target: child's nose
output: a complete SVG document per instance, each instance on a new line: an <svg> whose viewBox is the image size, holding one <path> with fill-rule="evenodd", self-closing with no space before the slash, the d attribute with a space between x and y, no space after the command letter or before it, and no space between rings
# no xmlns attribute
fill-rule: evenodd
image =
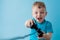
<svg viewBox="0 0 60 40"><path fill-rule="evenodd" d="M41 15L39 12L38 14L39 18Z"/></svg>

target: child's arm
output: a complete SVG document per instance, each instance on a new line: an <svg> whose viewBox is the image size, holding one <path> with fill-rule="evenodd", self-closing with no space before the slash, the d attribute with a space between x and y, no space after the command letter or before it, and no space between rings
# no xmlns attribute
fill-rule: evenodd
<svg viewBox="0 0 60 40"><path fill-rule="evenodd" d="M49 21L47 24L47 33L45 34L44 32L43 37L46 38L46 40L50 40L53 32L52 25Z"/></svg>
<svg viewBox="0 0 60 40"><path fill-rule="evenodd" d="M50 40L52 33L51 32L46 34L44 32L43 36L46 40Z"/></svg>
<svg viewBox="0 0 60 40"><path fill-rule="evenodd" d="M44 32L43 37L37 37L40 38L45 38L46 40L50 40L51 38L52 33L51 32L46 34Z"/></svg>

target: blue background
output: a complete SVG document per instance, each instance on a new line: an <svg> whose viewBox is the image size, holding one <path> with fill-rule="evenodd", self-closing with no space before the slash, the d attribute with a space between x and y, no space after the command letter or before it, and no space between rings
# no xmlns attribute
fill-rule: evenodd
<svg viewBox="0 0 60 40"><path fill-rule="evenodd" d="M24 24L27 19L32 18L32 5L36 0L0 0L0 40L4 39L8 39L16 37L23 36L30 33L30 29L25 27L25 25ZM52 22L53 28L53 32L54 32L52 36L51 40L60 40L60 1L58 0L37 0L38 1L42 1L46 4L48 15L47 13L46 20L50 20L48 21ZM29 37L27 37L23 39L18 39L21 40L29 40Z"/></svg>

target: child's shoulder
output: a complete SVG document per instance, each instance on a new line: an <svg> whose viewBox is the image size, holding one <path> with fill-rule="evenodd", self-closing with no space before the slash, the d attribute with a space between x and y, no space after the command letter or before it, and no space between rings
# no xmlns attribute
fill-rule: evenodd
<svg viewBox="0 0 60 40"><path fill-rule="evenodd" d="M48 25L52 25L52 24L50 21L46 21L47 26Z"/></svg>

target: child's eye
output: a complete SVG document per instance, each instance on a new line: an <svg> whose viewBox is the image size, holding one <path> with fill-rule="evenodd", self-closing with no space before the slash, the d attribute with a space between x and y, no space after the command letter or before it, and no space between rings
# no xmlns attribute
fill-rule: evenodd
<svg viewBox="0 0 60 40"><path fill-rule="evenodd" d="M44 12L39 12L42 14L44 14Z"/></svg>

